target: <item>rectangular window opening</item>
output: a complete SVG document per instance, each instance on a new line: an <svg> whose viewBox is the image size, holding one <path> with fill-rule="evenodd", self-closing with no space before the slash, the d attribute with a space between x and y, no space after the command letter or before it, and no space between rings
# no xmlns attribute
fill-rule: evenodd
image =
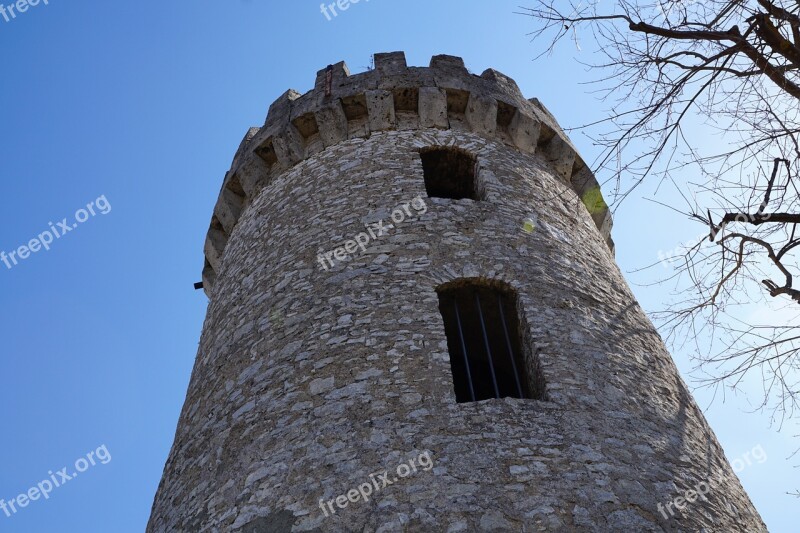
<svg viewBox="0 0 800 533"><path fill-rule="evenodd" d="M477 158L468 152L456 148L444 147L433 147L420 150L426 190L429 197L453 199L466 199L479 200L476 184Z"/></svg>
<svg viewBox="0 0 800 533"><path fill-rule="evenodd" d="M500 290L487 285L474 283L439 290L439 306L444 322L457 402L461 403L496 398L530 398L525 362L522 355L520 327L516 309L516 299L514 293Z"/></svg>

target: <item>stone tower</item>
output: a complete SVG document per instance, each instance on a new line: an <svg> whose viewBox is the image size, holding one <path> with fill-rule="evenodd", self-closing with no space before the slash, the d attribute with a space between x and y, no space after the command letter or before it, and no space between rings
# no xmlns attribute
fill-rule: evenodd
<svg viewBox="0 0 800 533"><path fill-rule="evenodd" d="M479 76L468 73L461 58L436 55L428 68L407 67L403 53L375 54L374 70L352 76L343 62L318 72L314 89L303 95L289 90L270 107L265 126L248 131L225 178L206 241L203 280L210 303L188 393L147 529L151 532L218 532L725 531L766 531L658 335L633 296L614 261L610 215L591 172L549 112L536 99L526 100L513 80L491 68Z"/></svg>

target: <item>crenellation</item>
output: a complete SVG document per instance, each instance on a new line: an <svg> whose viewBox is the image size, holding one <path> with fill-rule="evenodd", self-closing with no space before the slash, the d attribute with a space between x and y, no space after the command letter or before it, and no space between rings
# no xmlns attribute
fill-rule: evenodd
<svg viewBox="0 0 800 533"><path fill-rule="evenodd" d="M261 128L259 127L250 127L240 143L233 160L238 160L247 149L248 149L251 142L256 135L260 132Z"/></svg>
<svg viewBox="0 0 800 533"><path fill-rule="evenodd" d="M302 95L294 90L287 91L271 105L264 127L250 129L236 154L230 174L239 176L247 207L251 196L277 175L308 159L349 139L366 138L380 131L428 129L470 131L486 137L499 139L524 153L539 153L568 184L583 166L574 163L582 162L573 145L547 109L535 98L526 101L513 79L493 69L488 69L480 76L469 74L462 58L448 55L433 56L428 67L408 67L403 52L375 54L375 70L352 75L343 61L317 71L314 89ZM225 210L228 201L221 198L218 216L225 222L223 229L229 233L231 216ZM610 226L605 216L595 217L604 234Z"/></svg>
<svg viewBox="0 0 800 533"><path fill-rule="evenodd" d="M287 122L292 110L295 101L301 98L303 95L293 89L289 89L279 97L270 105L265 124L259 133L259 137L263 137L266 133L273 134L276 128Z"/></svg>
<svg viewBox="0 0 800 533"><path fill-rule="evenodd" d="M460 75L469 74L464 62L463 58L445 54L440 54L432 57L429 66L430 68L443 71L450 71L458 73Z"/></svg>
<svg viewBox="0 0 800 533"><path fill-rule="evenodd" d="M406 71L408 67L407 66L405 53L401 51L396 52L384 53L378 53L374 54L374 67L382 76L394 74L400 74Z"/></svg>
<svg viewBox="0 0 800 533"><path fill-rule="evenodd" d="M498 87L501 93L511 95L521 100L525 99L520 89L515 80L508 76L494 69L490 68L484 71L481 75L481 77L492 85Z"/></svg>
<svg viewBox="0 0 800 533"><path fill-rule="evenodd" d="M408 67L404 71L391 74L383 75L374 70L356 76L352 86L352 90L358 91L360 87L364 87L364 90L374 88L393 91L400 89L416 88L437 85L435 79L434 73L430 68L424 67ZM359 76L363 76L367 79L372 80L370 84L361 83Z"/></svg>
<svg viewBox="0 0 800 533"><path fill-rule="evenodd" d="M335 90L347 83L349 77L351 76L349 68L346 63L343 61L327 67L318 71L316 76L314 88L314 93L318 94L322 97L332 97Z"/></svg>

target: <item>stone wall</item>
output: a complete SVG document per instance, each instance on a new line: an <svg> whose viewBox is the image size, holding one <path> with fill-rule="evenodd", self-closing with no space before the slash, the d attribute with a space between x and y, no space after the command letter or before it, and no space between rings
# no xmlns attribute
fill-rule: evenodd
<svg viewBox="0 0 800 533"><path fill-rule="evenodd" d="M586 171L564 140L557 151L547 142L514 140L511 124L538 120L539 130L561 131L549 117L520 96L515 112L493 113L494 105L476 97L488 111L453 112L457 107L427 76L464 68L455 58L435 58L432 69L407 69L399 55L376 56L376 70L362 75L369 90L381 91L385 79L420 79L417 110L395 90L366 96L367 108L383 111L356 118L345 112L348 135L325 133L326 98L307 104L288 97L273 106L266 126L243 143L220 198L239 196L239 209L215 210L225 246L212 243L210 304L185 405L148 526L149 532L393 531L766 531L654 328L633 297L609 251L607 212L600 218L576 182ZM503 281L516 290L528 366L538 365L546 383L547 401L508 399L456 404L445 335L435 288L463 277ZM477 156L481 201L427 198L419 150L433 146L454 146ZM325 269L317 255L341 245L416 197L425 203L341 264ZM375 489L368 499L322 510L325 504L386 472L393 484ZM660 510L677 496L713 478L709 493L673 516ZM515 87L511 80L492 71L479 78L463 73L447 82L455 86L464 78L486 87ZM297 135L269 129L276 112L285 117L315 117L315 127L293 118ZM428 456L433 466L399 478L397 466ZM332 69L331 93L347 83L342 66ZM313 95L325 94L327 74L322 70ZM429 112L426 93L439 102Z"/></svg>

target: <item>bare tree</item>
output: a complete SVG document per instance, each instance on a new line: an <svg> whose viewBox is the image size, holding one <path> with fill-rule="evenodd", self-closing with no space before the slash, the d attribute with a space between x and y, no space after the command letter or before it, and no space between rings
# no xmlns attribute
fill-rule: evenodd
<svg viewBox="0 0 800 533"><path fill-rule="evenodd" d="M676 299L665 311L655 314L673 344L692 346L701 381L722 391L739 386L748 375L757 375L764 387L758 407L770 409L778 422L797 416L800 397L800 326L779 322L777 311L756 324L745 314L755 305L783 306L783 312L800 313L800 289L794 285L800 247L800 192L797 187L800 153L800 0L537 0L524 12L535 20L534 39L545 39L544 54L563 41L596 43L589 68L599 69L597 80L601 97L613 107L609 119L583 126L602 151L594 167L599 177L613 183L612 200L617 205L647 178L675 184L687 203L682 212L707 228L707 237L681 255L669 280L676 284ZM716 129L725 145L701 142L692 133Z"/></svg>

